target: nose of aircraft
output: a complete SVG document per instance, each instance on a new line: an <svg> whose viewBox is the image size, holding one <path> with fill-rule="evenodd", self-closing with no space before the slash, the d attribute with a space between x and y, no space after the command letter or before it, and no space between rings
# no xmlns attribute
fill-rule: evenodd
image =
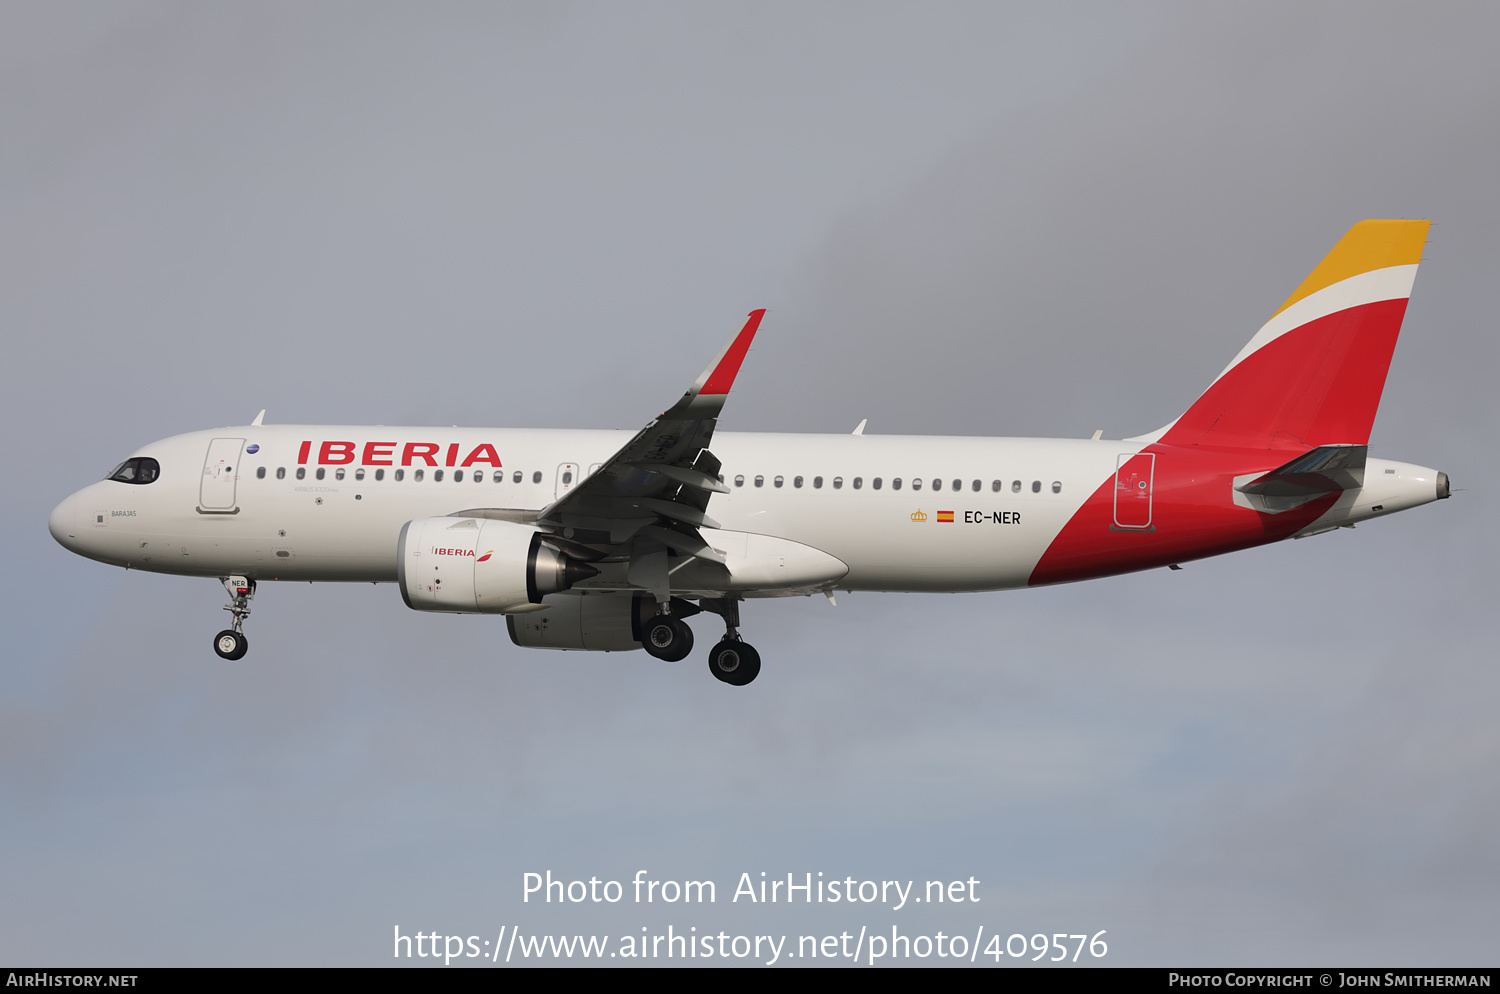
<svg viewBox="0 0 1500 994"><path fill-rule="evenodd" d="M49 516L49 531L56 541L71 551L76 551L78 544L76 539L77 529L77 518L76 509L79 495L75 493L66 498L56 506Z"/></svg>

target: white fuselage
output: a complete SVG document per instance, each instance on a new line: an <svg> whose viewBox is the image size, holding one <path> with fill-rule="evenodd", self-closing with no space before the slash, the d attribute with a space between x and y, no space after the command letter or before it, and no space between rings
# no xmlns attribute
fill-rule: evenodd
<svg viewBox="0 0 1500 994"><path fill-rule="evenodd" d="M52 529L65 546L93 559L143 570L205 576L238 574L262 580L395 581L397 533L406 521L478 508L538 510L562 494L564 472L585 474L612 455L629 435L620 431L385 428L334 426L253 426L183 434L148 445L133 453L160 461L161 478L145 486L103 480L75 493L54 512ZM1023 586L1042 551L1086 497L1114 472L1118 453L1136 451L1136 444L1083 440L719 433L713 443L729 493L713 496L708 511L724 529L778 536L823 550L850 566L839 589L976 590ZM214 439L244 439L245 449L223 483L232 497L206 501L228 507L204 511L206 456ZM330 439L354 444L352 462L318 465L319 447ZM459 465L473 449L492 444L500 462ZM310 440L307 462L299 466L299 449ZM403 459L405 445L415 440L420 448ZM333 458L347 458L347 449L336 445Z"/></svg>
<svg viewBox="0 0 1500 994"><path fill-rule="evenodd" d="M50 530L64 546L90 558L135 569L189 575L308 581L396 581L398 536L405 521L477 509L539 510L616 452L629 435L620 431L279 425L229 428L178 435L143 447L133 454L158 460L161 477L146 486L103 480L74 493L53 512ZM724 531L771 535L823 551L849 566L838 589L925 591L991 590L1026 586L1043 554L1089 498L1097 502L1124 457L1142 450L1145 443L1104 440L734 433L719 432L713 442L729 493L713 495L707 511ZM1350 491L1316 523L1322 528L1435 500L1433 470L1372 459L1365 491ZM1158 477L1157 515L1166 514L1171 497ZM1222 502L1232 503L1226 480Z"/></svg>

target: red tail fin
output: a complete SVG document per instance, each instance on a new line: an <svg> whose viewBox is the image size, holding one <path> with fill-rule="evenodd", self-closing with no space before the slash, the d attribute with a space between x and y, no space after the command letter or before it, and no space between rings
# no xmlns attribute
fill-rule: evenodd
<svg viewBox="0 0 1500 994"><path fill-rule="evenodd" d="M1164 430L1157 441L1169 445L1302 450L1328 444L1367 444L1430 221L1367 220L1355 225L1188 411Z"/></svg>

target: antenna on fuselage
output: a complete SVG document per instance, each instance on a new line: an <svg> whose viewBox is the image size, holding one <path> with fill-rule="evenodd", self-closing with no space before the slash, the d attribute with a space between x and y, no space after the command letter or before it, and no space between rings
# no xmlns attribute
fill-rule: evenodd
<svg viewBox="0 0 1500 994"><path fill-rule="evenodd" d="M266 412L266 410L262 409L251 423L251 426L262 426L263 419Z"/></svg>

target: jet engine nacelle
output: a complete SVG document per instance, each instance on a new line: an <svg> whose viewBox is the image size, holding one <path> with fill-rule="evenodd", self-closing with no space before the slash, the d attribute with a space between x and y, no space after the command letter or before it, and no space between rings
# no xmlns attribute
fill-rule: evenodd
<svg viewBox="0 0 1500 994"><path fill-rule="evenodd" d="M587 593L567 594L547 598L547 611L506 618L509 634L515 645L530 648L601 651L627 651L641 648L641 629L656 613L655 600L637 593L621 592Z"/></svg>
<svg viewBox="0 0 1500 994"><path fill-rule="evenodd" d="M544 596L566 590L576 582L598 574L597 569L570 558L544 543L542 533L530 526L499 520L451 517L436 517L412 520L403 525L398 542L398 577L402 596L408 606L416 610L452 613L519 613L541 610Z"/></svg>

